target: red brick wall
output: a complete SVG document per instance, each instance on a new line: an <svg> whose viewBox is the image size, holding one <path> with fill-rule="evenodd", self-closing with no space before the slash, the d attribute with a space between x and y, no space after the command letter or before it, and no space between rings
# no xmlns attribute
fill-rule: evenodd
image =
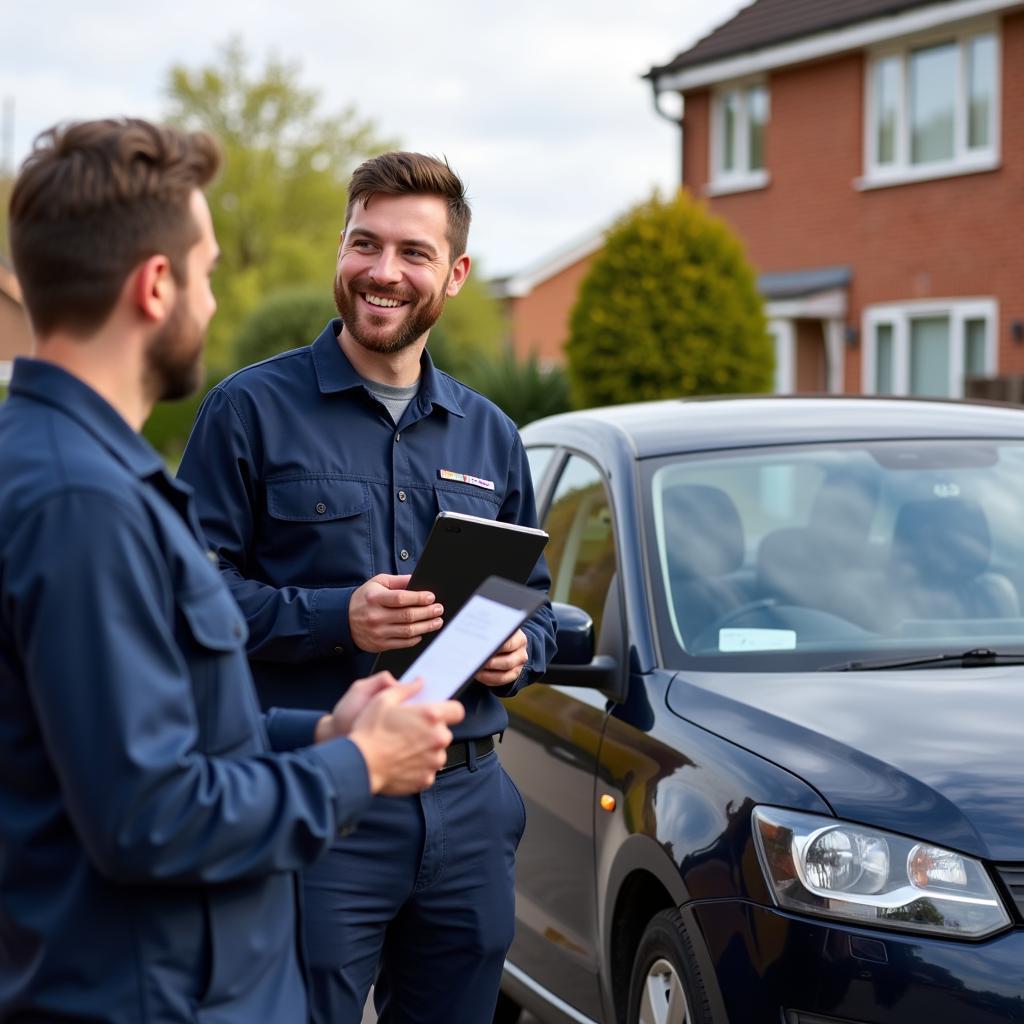
<svg viewBox="0 0 1024 1024"><path fill-rule="evenodd" d="M766 137L766 164L771 182L765 189L711 198L708 205L738 230L758 271L780 271L846 264L853 269L848 322L860 326L863 306L889 301L993 295L999 301L999 372L1024 374L1024 347L1009 339L1009 322L1024 318L1024 132L1024 14L1007 15L1002 22L1001 167L994 171L863 191L852 184L863 172L863 98L865 57L859 53L770 74L771 120ZM697 195L705 195L709 174L709 93L705 90L686 96L684 139L684 182ZM847 349L846 387L853 392L860 389L860 348Z"/></svg>
<svg viewBox="0 0 1024 1024"><path fill-rule="evenodd" d="M534 288L530 294L524 297L510 300L508 306L511 337L514 353L522 359L534 351L543 364L565 364L564 346L569 334L569 315L575 303L579 285L589 269L593 255L579 260Z"/></svg>
<svg viewBox="0 0 1024 1024"><path fill-rule="evenodd" d="M28 355L31 348L31 334L27 319L21 306L4 293L0 291L0 361L8 361L19 355Z"/></svg>

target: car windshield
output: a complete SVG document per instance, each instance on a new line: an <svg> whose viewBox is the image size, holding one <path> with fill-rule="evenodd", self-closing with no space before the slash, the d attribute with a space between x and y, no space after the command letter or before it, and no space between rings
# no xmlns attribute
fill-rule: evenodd
<svg viewBox="0 0 1024 1024"><path fill-rule="evenodd" d="M1024 444L1012 441L926 440L791 447L675 457L644 463L648 527L655 540L650 561L664 663L677 667L769 671L811 670L881 658L916 658L978 650L1008 655L1024 653L1024 528Z"/></svg>

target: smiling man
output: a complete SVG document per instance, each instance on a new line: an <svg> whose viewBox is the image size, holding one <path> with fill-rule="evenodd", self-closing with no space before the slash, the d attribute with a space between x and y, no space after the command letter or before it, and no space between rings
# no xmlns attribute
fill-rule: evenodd
<svg viewBox="0 0 1024 1024"><path fill-rule="evenodd" d="M248 619L250 661L264 705L326 706L339 681L354 679L384 650L411 646L443 624L444 610L430 593L408 591L408 579L439 509L449 509L535 527L535 508L527 461L515 425L489 401L435 368L424 347L447 299L457 296L471 268L466 250L470 213L462 183L445 163L419 154L394 152L367 161L353 175L333 286L339 315L309 347L287 352L233 375L208 395L182 461L181 474L196 490L200 514L226 579ZM513 858L526 821L522 800L499 764L494 741L508 722L498 696L509 696L543 672L554 650L553 617L546 606L487 663L462 699L467 711L434 786L420 797L376 799L354 833L337 842L323 864L305 874L305 918L315 1014L325 1024L357 1023L372 981L381 1021L427 1024L486 1024L493 1012L505 953L513 937ZM542 561L529 582L545 592L550 582Z"/></svg>

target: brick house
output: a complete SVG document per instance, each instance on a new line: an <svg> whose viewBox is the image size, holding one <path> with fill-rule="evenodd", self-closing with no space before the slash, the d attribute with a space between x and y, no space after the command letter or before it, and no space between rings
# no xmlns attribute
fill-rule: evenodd
<svg viewBox="0 0 1024 1024"><path fill-rule="evenodd" d="M12 269L0 258L0 385L4 385L9 381L12 361L16 355L29 355L32 342L30 329L22 304L20 287Z"/></svg>
<svg viewBox="0 0 1024 1024"><path fill-rule="evenodd" d="M1024 248L1016 243L1016 229L1024 220L1024 3L1001 0L757 0L670 63L648 72L657 99L674 92L682 95L682 181L739 232L757 269L776 344L776 390L948 395L983 392L975 379L1024 374Z"/></svg>
<svg viewBox="0 0 1024 1024"><path fill-rule="evenodd" d="M544 368L565 363L564 347L569 334L569 319L580 285L590 266L593 256L602 248L604 235L602 231L596 232L544 257L515 275L490 280L491 293L502 303L507 325L509 345L518 359L525 359L534 353Z"/></svg>

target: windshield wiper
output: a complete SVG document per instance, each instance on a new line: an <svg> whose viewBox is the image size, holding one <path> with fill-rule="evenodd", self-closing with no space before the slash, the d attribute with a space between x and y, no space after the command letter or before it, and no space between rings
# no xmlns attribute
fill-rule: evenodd
<svg viewBox="0 0 1024 1024"><path fill-rule="evenodd" d="M999 652L984 648L975 648L963 652L904 658L899 659L853 660L823 667L818 671L872 671L945 665L968 668L985 667L997 665L1007 665L1024 664L1024 652Z"/></svg>

